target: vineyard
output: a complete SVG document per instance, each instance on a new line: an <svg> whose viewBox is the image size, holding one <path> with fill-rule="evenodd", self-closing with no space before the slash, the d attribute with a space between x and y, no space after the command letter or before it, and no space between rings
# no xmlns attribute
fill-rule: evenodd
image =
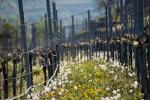
<svg viewBox="0 0 150 100"><path fill-rule="evenodd" d="M45 0L46 4L45 6L47 12L41 18L41 19L33 23L26 23L23 0L15 0L18 3L19 19L18 23L11 22L7 19L0 17L0 94L0 100L29 100L95 100L150 100L150 7L149 9L150 4L149 0L97 0L99 7L82 12L80 12L76 15L72 15L63 19L59 18L59 14L56 2L49 0ZM96 13L102 13L100 15ZM6 2L2 0L1 2Z"/></svg>

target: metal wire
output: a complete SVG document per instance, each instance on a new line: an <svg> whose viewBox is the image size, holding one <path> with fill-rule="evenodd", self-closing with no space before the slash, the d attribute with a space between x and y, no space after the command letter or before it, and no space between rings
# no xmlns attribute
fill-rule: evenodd
<svg viewBox="0 0 150 100"><path fill-rule="evenodd" d="M17 96L13 97L12 97L6 100L13 100L21 97L27 94L32 88L36 88L44 84L45 82L46 81L42 82L36 85L32 86L31 86L23 93ZM47 79L47 85L44 87L47 87L52 79L55 77L57 71L59 66L57 64L57 66L54 73L48 81Z"/></svg>

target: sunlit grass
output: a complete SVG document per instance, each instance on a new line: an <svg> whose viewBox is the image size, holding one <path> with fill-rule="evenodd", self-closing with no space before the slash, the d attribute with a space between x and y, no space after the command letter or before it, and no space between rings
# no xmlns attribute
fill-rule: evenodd
<svg viewBox="0 0 150 100"><path fill-rule="evenodd" d="M124 67L116 63L111 62L108 63L102 60L94 60L90 61L86 61L81 63L69 63L66 65L68 70L70 70L70 71L67 75L66 79L64 80L59 79L52 81L57 83L49 87L48 91L44 92L44 93L41 97L41 99L45 100L55 99L53 98L60 100L79 100L83 99L87 100L91 99L94 100L98 100L102 99L104 100L110 98L127 100L132 100L141 99L142 94L141 94L140 90L137 86L136 82L138 81L134 72L130 73L131 72L130 69ZM58 84L60 80L63 84L59 85Z"/></svg>

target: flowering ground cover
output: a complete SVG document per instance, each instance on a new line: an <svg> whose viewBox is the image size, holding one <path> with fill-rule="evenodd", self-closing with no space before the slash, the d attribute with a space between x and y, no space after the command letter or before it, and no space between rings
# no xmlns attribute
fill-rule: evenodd
<svg viewBox="0 0 150 100"><path fill-rule="evenodd" d="M60 72L55 79L52 80L50 85L48 86L50 87L46 87L44 91L43 90L40 96L40 99L47 100L97 100L137 100L142 99L142 95L140 89L138 88L138 84L136 76L136 74L127 67L122 66L117 62L108 62L101 60L91 60L89 61L85 61L81 63L69 62L65 62L60 69Z"/></svg>

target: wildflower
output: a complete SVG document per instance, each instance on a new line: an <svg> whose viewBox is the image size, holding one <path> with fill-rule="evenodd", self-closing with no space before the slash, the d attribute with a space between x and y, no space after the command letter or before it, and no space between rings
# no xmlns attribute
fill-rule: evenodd
<svg viewBox="0 0 150 100"><path fill-rule="evenodd" d="M138 86L138 82L136 80L133 85L134 88L136 89Z"/></svg>
<svg viewBox="0 0 150 100"><path fill-rule="evenodd" d="M62 82L58 82L58 86L61 86L62 84Z"/></svg>
<svg viewBox="0 0 150 100"><path fill-rule="evenodd" d="M53 96L51 99L52 100L56 100Z"/></svg>
<svg viewBox="0 0 150 100"><path fill-rule="evenodd" d="M90 77L93 75L89 74L89 78Z"/></svg>
<svg viewBox="0 0 150 100"><path fill-rule="evenodd" d="M131 89L128 91L131 93L133 93L133 90Z"/></svg>
<svg viewBox="0 0 150 100"><path fill-rule="evenodd" d="M117 100L122 96L118 93L116 96L114 96L112 100Z"/></svg>
<svg viewBox="0 0 150 100"><path fill-rule="evenodd" d="M118 79L116 78L119 76L115 75L114 80L114 81Z"/></svg>
<svg viewBox="0 0 150 100"><path fill-rule="evenodd" d="M31 87L31 91L34 91L36 89L32 88Z"/></svg>
<svg viewBox="0 0 150 100"><path fill-rule="evenodd" d="M107 87L106 90L109 91L111 89Z"/></svg>
<svg viewBox="0 0 150 100"><path fill-rule="evenodd" d="M49 92L50 90L50 88L49 87L45 87L45 92Z"/></svg>
<svg viewBox="0 0 150 100"><path fill-rule="evenodd" d="M69 90L65 89L66 92L69 92L67 91Z"/></svg>
<svg viewBox="0 0 150 100"><path fill-rule="evenodd" d="M104 65L100 65L101 69L106 70L106 66Z"/></svg>
<svg viewBox="0 0 150 100"><path fill-rule="evenodd" d="M74 86L74 89L77 90L77 86Z"/></svg>
<svg viewBox="0 0 150 100"><path fill-rule="evenodd" d="M121 96L121 94L118 93L117 96L119 99Z"/></svg>
<svg viewBox="0 0 150 100"><path fill-rule="evenodd" d="M131 77L135 76L133 75L135 74L129 73L127 74Z"/></svg>
<svg viewBox="0 0 150 100"><path fill-rule="evenodd" d="M117 91L113 90L113 94L117 94Z"/></svg>
<svg viewBox="0 0 150 100"><path fill-rule="evenodd" d="M62 87L65 87L65 85L62 85Z"/></svg>
<svg viewBox="0 0 150 100"><path fill-rule="evenodd" d="M128 69L127 65L126 67L125 65L125 69Z"/></svg>
<svg viewBox="0 0 150 100"><path fill-rule="evenodd" d="M58 88L55 86L54 85L53 90L56 90Z"/></svg>
<svg viewBox="0 0 150 100"><path fill-rule="evenodd" d="M94 66L95 71L97 68L97 66Z"/></svg>
<svg viewBox="0 0 150 100"><path fill-rule="evenodd" d="M35 94L31 93L31 95L30 93L31 97Z"/></svg>
<svg viewBox="0 0 150 100"><path fill-rule="evenodd" d="M64 89L61 89L62 94L64 91Z"/></svg>
<svg viewBox="0 0 150 100"><path fill-rule="evenodd" d="M52 91L53 95L55 92L56 91Z"/></svg>
<svg viewBox="0 0 150 100"><path fill-rule="evenodd" d="M124 66L121 66L121 69L124 70Z"/></svg>
<svg viewBox="0 0 150 100"><path fill-rule="evenodd" d="M90 79L89 82L90 84L92 81L92 79Z"/></svg>
<svg viewBox="0 0 150 100"><path fill-rule="evenodd" d="M65 83L68 83L70 81L66 80Z"/></svg>
<svg viewBox="0 0 150 100"><path fill-rule="evenodd" d="M30 99L31 97L31 95L27 95L27 99Z"/></svg>
<svg viewBox="0 0 150 100"><path fill-rule="evenodd" d="M134 41L133 45L136 46L139 44L137 41Z"/></svg>
<svg viewBox="0 0 150 100"><path fill-rule="evenodd" d="M113 74L115 72L113 71L109 71L110 74Z"/></svg>
<svg viewBox="0 0 150 100"><path fill-rule="evenodd" d="M57 82L56 81L52 81L52 85L55 86L57 85Z"/></svg>
<svg viewBox="0 0 150 100"><path fill-rule="evenodd" d="M73 81L70 81L70 83L73 83Z"/></svg>
<svg viewBox="0 0 150 100"><path fill-rule="evenodd" d="M115 61L114 61L112 66L115 67L119 67L120 66L119 62Z"/></svg>
<svg viewBox="0 0 150 100"><path fill-rule="evenodd" d="M40 99L38 95L33 95L32 98L32 100L40 100Z"/></svg>
<svg viewBox="0 0 150 100"><path fill-rule="evenodd" d="M62 93L60 92L57 94L62 95Z"/></svg>
<svg viewBox="0 0 150 100"><path fill-rule="evenodd" d="M137 75L133 72L133 74L132 72L133 76Z"/></svg>
<svg viewBox="0 0 150 100"><path fill-rule="evenodd" d="M120 92L120 89L117 89L117 92Z"/></svg>
<svg viewBox="0 0 150 100"><path fill-rule="evenodd" d="M65 80L67 80L68 79L66 75Z"/></svg>
<svg viewBox="0 0 150 100"><path fill-rule="evenodd" d="M101 100L110 100L110 98L108 97L104 97L106 98L102 97Z"/></svg>

